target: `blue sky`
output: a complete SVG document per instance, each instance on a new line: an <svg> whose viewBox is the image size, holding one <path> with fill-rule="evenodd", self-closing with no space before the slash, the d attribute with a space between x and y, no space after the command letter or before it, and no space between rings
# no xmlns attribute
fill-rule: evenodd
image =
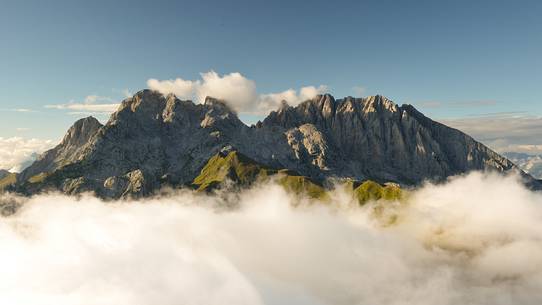
<svg viewBox="0 0 542 305"><path fill-rule="evenodd" d="M20 1L2 1L0 11L0 138L14 136L59 139L74 120L81 116L44 106L82 101L89 95L99 95L116 102L124 97L124 90L133 92L146 87L148 78L167 79L199 79L200 73L213 70L220 74L239 72L256 83L259 93L280 92L290 88L325 85L334 96L359 95L355 87L364 87L363 95L382 94L399 103L411 103L428 115L438 119L466 118L495 113L540 115L542 103L542 1L239 1Z"/></svg>

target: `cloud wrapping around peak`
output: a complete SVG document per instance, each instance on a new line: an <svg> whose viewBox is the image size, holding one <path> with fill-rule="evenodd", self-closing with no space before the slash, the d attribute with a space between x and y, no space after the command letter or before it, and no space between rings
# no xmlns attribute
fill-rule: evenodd
<svg viewBox="0 0 542 305"><path fill-rule="evenodd" d="M54 141L49 140L31 139L26 139L19 137L4 138L0 137L0 169L8 170L12 172L20 172L32 162L36 159L39 154L51 148L55 145Z"/></svg>
<svg viewBox="0 0 542 305"><path fill-rule="evenodd" d="M321 85L317 87L311 86L303 87L299 90L299 94L295 89L289 89L285 91L279 93L263 94L259 96L257 108L262 112L268 112L276 109L280 106L282 101L286 101L289 105L294 106L299 104L302 102L315 97L316 95L325 93L327 90L327 86Z"/></svg>
<svg viewBox="0 0 542 305"><path fill-rule="evenodd" d="M214 71L200 73L200 79L194 80L187 80L180 78L168 80L161 80L152 78L147 80L147 85L150 89L155 90L165 95L174 94L180 99L193 101L202 104L207 96L225 100L236 112L257 115L264 115L279 108L283 99L293 106L296 105L319 94L325 93L328 87L321 85L317 87L313 86L302 87L298 90L289 89L282 92L262 94L258 93L255 81L247 78L240 73L236 72L220 75ZM117 110L120 104L108 96L88 95L81 102L71 101L67 103L46 105L44 108L64 110L68 110L70 114L98 114L108 114ZM122 94L126 97L130 92L122 90Z"/></svg>
<svg viewBox="0 0 542 305"><path fill-rule="evenodd" d="M161 81L156 79L150 79L147 81L147 85L150 89L158 91L164 94L172 94L176 95L179 99L193 99L193 95L195 91L196 82L191 81L178 78L174 80L165 80Z"/></svg>
<svg viewBox="0 0 542 305"><path fill-rule="evenodd" d="M282 92L263 94L258 94L256 83L237 72L232 73L221 76L213 71L201 73L201 80L186 80L179 78L172 80L166 80L148 79L147 84L150 89L158 91L164 94L174 93L179 99L188 99L193 100L198 103L203 103L206 97L209 96L225 100L233 109L241 113L256 114L266 114L271 111L277 109L280 105L282 100L286 100L291 105L296 105L303 101L311 98L326 91L328 87L321 85L317 87L312 86L302 87L297 91L293 89L289 89Z"/></svg>
<svg viewBox="0 0 542 305"><path fill-rule="evenodd" d="M202 80L196 92L198 101L204 101L207 96L209 96L225 100L236 110L240 112L250 108L252 103L257 100L256 83L252 80L247 79L239 73L233 73L227 74L221 77L214 70L206 73L201 73Z"/></svg>

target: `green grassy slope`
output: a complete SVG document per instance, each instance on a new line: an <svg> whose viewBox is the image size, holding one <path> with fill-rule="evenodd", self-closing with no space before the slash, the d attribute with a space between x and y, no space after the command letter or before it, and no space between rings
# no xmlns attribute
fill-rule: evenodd
<svg viewBox="0 0 542 305"><path fill-rule="evenodd" d="M0 190L2 190L11 185L15 184L17 179L17 174L15 173L11 173L4 177L5 178L0 179Z"/></svg>
<svg viewBox="0 0 542 305"><path fill-rule="evenodd" d="M377 183L369 180L362 183L358 186L353 189L354 195L358 200L361 205L362 205L370 201L386 200L387 201L400 200L403 195L402 190L398 186L392 185L382 185Z"/></svg>
<svg viewBox="0 0 542 305"><path fill-rule="evenodd" d="M277 182L289 192L299 195L304 195L314 199L325 201L329 198L329 192L323 185L318 182L289 170L276 170L261 164L236 151L232 151L227 154L218 154L212 157L202 169L199 175L193 180L192 185L197 191L211 191L225 185L226 181L233 182L235 187L244 187L249 186L256 182L263 182L273 176L277 178ZM348 182L347 188L353 192L353 196L358 200L361 205L369 201L388 200L398 200L402 198L402 191L398 186L388 185L381 185L372 181L366 181L362 183L356 182Z"/></svg>
<svg viewBox="0 0 542 305"><path fill-rule="evenodd" d="M316 199L324 202L330 199L330 191L319 182L290 170L284 169L275 169L257 162L237 151L233 150L226 153L222 152L215 155L209 159L196 178L192 181L191 186L199 192L209 192L221 188L232 188L236 190L251 186L255 183L264 183L273 179L289 193ZM23 190L32 190L42 188L58 189L62 187L64 191L69 193L79 190L92 190L95 185L85 179L74 181L70 185L65 185L67 180L81 177L84 170L84 164L77 163L63 168L52 173L41 173L15 186ZM352 192L352 196L362 205L370 201L390 201L399 200L404 197L404 193L397 185L382 185L373 181L358 182L350 180L342 185ZM0 191L17 182L17 174L11 174L0 180Z"/></svg>
<svg viewBox="0 0 542 305"><path fill-rule="evenodd" d="M232 151L225 155L220 153L212 157L203 168L200 173L192 182L192 186L199 191L210 191L221 187L228 181L233 182L236 187L244 187L252 185L253 183L266 181L273 176L277 178L278 183L284 187L287 191L297 194L303 194L313 198L321 199L326 197L326 191L321 185L309 178L288 170L276 170L261 164L236 151Z"/></svg>
<svg viewBox="0 0 542 305"><path fill-rule="evenodd" d="M227 180L233 181L240 186L247 186L259 180L267 177L276 173L277 171L266 167L241 154L236 151L232 151L226 155L218 154L212 157L203 168L198 176L194 179L192 184L198 191L208 191L218 187Z"/></svg>

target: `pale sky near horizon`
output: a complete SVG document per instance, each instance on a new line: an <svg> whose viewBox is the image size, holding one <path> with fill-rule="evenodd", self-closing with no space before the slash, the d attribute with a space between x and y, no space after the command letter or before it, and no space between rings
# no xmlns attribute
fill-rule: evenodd
<svg viewBox="0 0 542 305"><path fill-rule="evenodd" d="M258 97L294 89L299 99L303 87L314 86L337 97L382 94L399 104L410 103L430 117L463 129L496 149L518 149L519 145L529 145L536 151L542 151L542 135L542 55L542 1L237 1L17 1L5 0L0 2L0 139L18 137L25 139L34 138L57 141L77 118L93 114L103 121L107 120L108 112L94 112L121 101L126 95L147 87L149 79L166 80L180 78L199 82L198 87L206 86L201 74L216 70L219 79L238 71L249 83L253 81ZM94 105L82 109L70 105ZM245 121L257 118L243 114Z"/></svg>

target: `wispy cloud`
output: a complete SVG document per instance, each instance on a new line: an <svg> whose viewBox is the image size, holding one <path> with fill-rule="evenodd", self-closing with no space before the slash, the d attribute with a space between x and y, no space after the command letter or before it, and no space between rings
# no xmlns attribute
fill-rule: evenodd
<svg viewBox="0 0 542 305"><path fill-rule="evenodd" d="M501 112L493 112L477 114L470 114L466 116L473 117L491 117L495 118L502 117L519 116L527 114L527 112L523 111L505 111Z"/></svg>
<svg viewBox="0 0 542 305"><path fill-rule="evenodd" d="M51 109L71 110L75 111L94 112L103 112L107 113L114 112L118 108L119 104L115 103L116 104L92 104L72 103L68 103L66 104L51 105L47 105L44 107Z"/></svg>
<svg viewBox="0 0 542 305"><path fill-rule="evenodd" d="M67 103L63 104L58 104L46 105L45 108L52 109L66 110L70 110L71 114L82 112L92 114L105 114L113 112L119 107L119 103L114 102L112 98L104 96L94 95L87 95L82 102L71 101Z"/></svg>
<svg viewBox="0 0 542 305"><path fill-rule="evenodd" d="M126 89L124 89L120 92L122 92L123 96L127 98L133 96L133 94L130 90Z"/></svg>
<svg viewBox="0 0 542 305"><path fill-rule="evenodd" d="M474 117L439 120L443 123L463 131L499 152L512 151L534 153L542 153L542 117L536 116L531 116L520 113L495 113Z"/></svg>
<svg viewBox="0 0 542 305"><path fill-rule="evenodd" d="M424 108L437 108L442 107L443 103L438 101L424 101L415 103L417 106Z"/></svg>
<svg viewBox="0 0 542 305"><path fill-rule="evenodd" d="M352 91L353 91L356 97L360 97L364 95L366 91L366 88L362 86L354 86L353 88L352 86Z"/></svg>
<svg viewBox="0 0 542 305"><path fill-rule="evenodd" d="M264 114L279 107L282 101L285 100L291 105L295 105L320 93L324 93L327 89L325 85L303 87L298 90L290 89L280 92L263 94L258 93L255 81L249 79L237 72L221 75L213 71L204 73L201 73L201 79L193 80L187 80L180 78L169 80L148 79L147 84L149 88L165 94L174 93L179 99L189 99L201 104L207 96L209 96L226 100L234 109L242 113L253 114Z"/></svg>
<svg viewBox="0 0 542 305"><path fill-rule="evenodd" d="M25 108L11 108L7 109L0 109L0 111L10 112L14 112L27 113L34 112L36 111L31 109Z"/></svg>
<svg viewBox="0 0 542 305"><path fill-rule="evenodd" d="M113 102L113 99L109 97L96 95L89 95L85 97L84 102L86 104L93 104L99 102Z"/></svg>
<svg viewBox="0 0 542 305"><path fill-rule="evenodd" d="M454 105L463 106L493 106L498 104L498 102L493 100L480 100L476 101L471 101L457 102L453 103Z"/></svg>
<svg viewBox="0 0 542 305"><path fill-rule="evenodd" d="M423 101L412 103L419 106L423 108L443 108L448 107L452 108L471 107L476 107L493 106L499 103L493 100L474 100L470 101L454 101L450 102L438 101Z"/></svg>
<svg viewBox="0 0 542 305"><path fill-rule="evenodd" d="M23 108L18 108L14 109L11 109L12 111L17 112L32 112L32 110L31 109Z"/></svg>

